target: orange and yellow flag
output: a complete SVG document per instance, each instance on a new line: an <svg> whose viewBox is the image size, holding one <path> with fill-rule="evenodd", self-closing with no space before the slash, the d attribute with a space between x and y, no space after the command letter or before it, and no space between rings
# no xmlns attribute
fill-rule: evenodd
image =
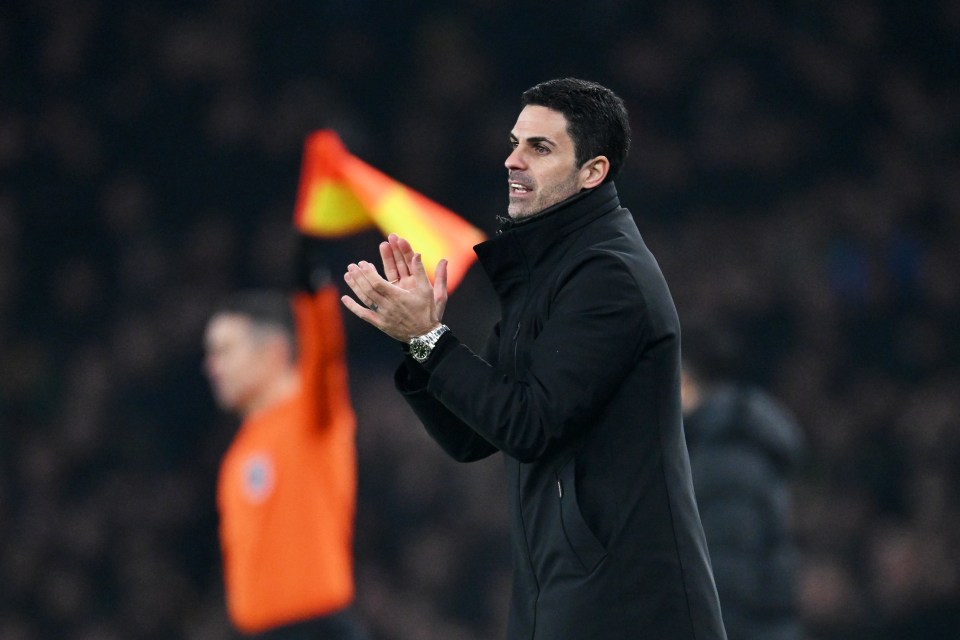
<svg viewBox="0 0 960 640"><path fill-rule="evenodd" d="M448 258L448 291L452 292L462 279L475 258L472 247L485 239L484 233L454 213L379 171L350 153L333 130L320 130L311 134L306 141L293 223L304 234L326 237L342 237L377 226L385 236L394 233L409 240L414 249L422 254L424 265L431 280L437 262L442 258Z"/></svg>

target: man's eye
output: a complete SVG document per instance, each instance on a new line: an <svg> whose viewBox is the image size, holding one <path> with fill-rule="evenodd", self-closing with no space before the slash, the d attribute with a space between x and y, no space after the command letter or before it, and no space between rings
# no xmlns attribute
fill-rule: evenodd
<svg viewBox="0 0 960 640"><path fill-rule="evenodd" d="M538 154L543 155L549 152L549 149L543 145L535 145L535 150Z"/></svg>

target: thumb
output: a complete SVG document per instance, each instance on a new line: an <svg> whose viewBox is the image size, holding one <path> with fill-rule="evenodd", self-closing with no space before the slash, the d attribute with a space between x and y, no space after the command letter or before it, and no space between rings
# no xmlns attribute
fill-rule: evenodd
<svg viewBox="0 0 960 640"><path fill-rule="evenodd" d="M448 261L445 259L441 259L438 263L435 273L434 282L434 289L438 296L441 295L445 298L447 294L447 271Z"/></svg>
<svg viewBox="0 0 960 640"><path fill-rule="evenodd" d="M415 253L412 260L414 272L413 274L420 284L426 283L429 287L429 279L426 274L424 266L422 262L422 255L419 253Z"/></svg>
<svg viewBox="0 0 960 640"><path fill-rule="evenodd" d="M442 319L448 297L447 284L447 269L448 261L445 259L441 259L438 264L436 269L433 288L435 301L438 315L438 319Z"/></svg>

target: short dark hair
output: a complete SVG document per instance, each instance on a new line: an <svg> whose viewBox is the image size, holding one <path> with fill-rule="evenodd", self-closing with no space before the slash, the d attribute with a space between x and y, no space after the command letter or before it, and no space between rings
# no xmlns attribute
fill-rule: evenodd
<svg viewBox="0 0 960 640"><path fill-rule="evenodd" d="M294 353L296 353L297 345L295 323L290 299L286 294L279 291L254 289L241 291L232 294L223 300L217 307L214 315L223 314L237 314L248 318L256 329L278 329L287 335Z"/></svg>
<svg viewBox="0 0 960 640"><path fill-rule="evenodd" d="M627 157L631 141L631 133L627 111L623 100L608 88L596 83L574 78L564 78L546 81L527 89L521 96L521 106L533 105L546 107L564 115L568 124L568 133L573 141L577 167L581 167L589 160L600 155L606 156L610 162L610 169L605 181L610 181L617 176Z"/></svg>

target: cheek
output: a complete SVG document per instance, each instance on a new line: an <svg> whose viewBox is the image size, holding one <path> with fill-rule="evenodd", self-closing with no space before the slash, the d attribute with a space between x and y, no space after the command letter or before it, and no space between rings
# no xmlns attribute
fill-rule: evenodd
<svg viewBox="0 0 960 640"><path fill-rule="evenodd" d="M248 384L253 375L255 368L249 359L238 358L228 363L226 370L234 384Z"/></svg>
<svg viewBox="0 0 960 640"><path fill-rule="evenodd" d="M230 354L232 355L222 357L214 362L212 368L212 372L221 387L233 389L245 384L245 380L249 377L249 368L243 358Z"/></svg>
<svg viewBox="0 0 960 640"><path fill-rule="evenodd" d="M255 387L255 383L249 370L244 368L225 367L221 372L215 383L217 394L222 402L231 407L237 407L247 398Z"/></svg>
<svg viewBox="0 0 960 640"><path fill-rule="evenodd" d="M576 174L571 174L568 168L555 168L548 173L542 176L540 184L541 192L553 198L562 199L577 191L576 184Z"/></svg>
<svg viewBox="0 0 960 640"><path fill-rule="evenodd" d="M543 181L548 182L554 188L558 188L570 182L576 174L572 172L569 163L565 162L558 162L551 165L549 169L544 172Z"/></svg>

